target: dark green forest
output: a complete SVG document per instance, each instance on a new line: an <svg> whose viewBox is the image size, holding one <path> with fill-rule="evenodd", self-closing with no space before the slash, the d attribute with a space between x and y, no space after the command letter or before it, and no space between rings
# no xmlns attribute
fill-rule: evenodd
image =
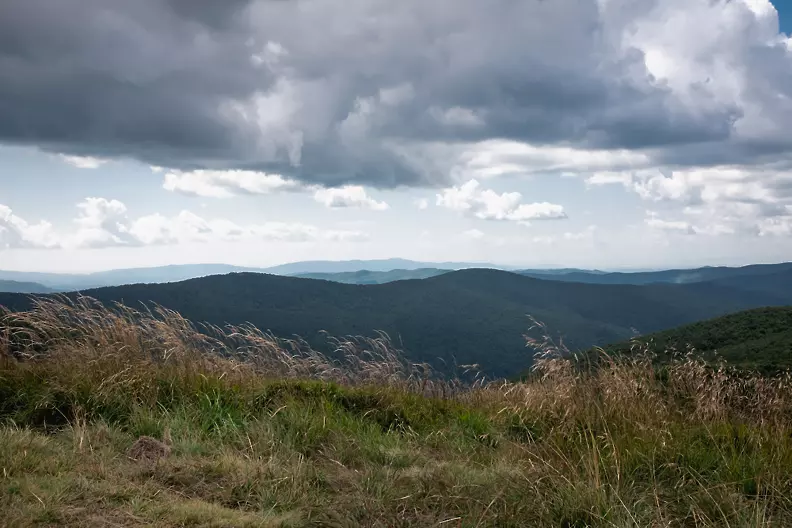
<svg viewBox="0 0 792 528"><path fill-rule="evenodd" d="M569 282L579 282L597 284L628 284L641 285L659 283L686 284L709 281L722 281L733 284L745 278L756 278L760 281L765 281L764 277L777 274L781 275L792 271L792 262L771 264L755 264L738 267L729 267L723 266L638 272L610 272L604 273L585 270L571 270L565 273L550 274L540 270L522 270L517 272L523 275Z"/></svg>
<svg viewBox="0 0 792 528"><path fill-rule="evenodd" d="M508 272L486 269L467 269L420 280L397 281L378 285L350 285L333 282L253 273L218 275L167 284L143 284L87 290L81 293L107 303L120 302L133 307L156 304L178 311L190 320L221 325L227 323L251 323L280 337L300 336L319 350L328 351L327 336L370 335L383 330L414 361L426 361L443 370L455 365L479 364L484 374L509 377L531 365L533 351L526 347L524 336L532 326L531 317L545 324L550 336L575 351L622 341L634 337L751 308L792 304L792 294L787 290L774 291L757 280L754 292L709 282L692 284L610 285L585 284L535 279ZM28 295L0 294L0 305L22 310L31 303ZM530 334L538 338L540 330L534 329Z"/></svg>
<svg viewBox="0 0 792 528"><path fill-rule="evenodd" d="M792 307L767 307L735 313L644 336L640 338L604 347L608 353L628 354L636 350L647 350L656 355L659 363L668 362L676 354L685 354L689 352L710 361L724 360L730 365L771 374L792 367Z"/></svg>
<svg viewBox="0 0 792 528"><path fill-rule="evenodd" d="M348 284L380 284L402 280L419 279L424 279L450 272L452 270L432 268L419 268L421 269L409 270L399 269L387 271L375 271L365 270L350 272L328 273L311 273L297 274L292 276L303 278L326 280Z"/></svg>

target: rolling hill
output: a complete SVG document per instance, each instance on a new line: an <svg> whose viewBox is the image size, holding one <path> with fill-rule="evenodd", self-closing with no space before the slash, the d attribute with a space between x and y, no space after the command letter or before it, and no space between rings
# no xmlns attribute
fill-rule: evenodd
<svg viewBox="0 0 792 528"><path fill-rule="evenodd" d="M19 293L52 293L53 290L35 282L24 282L9 280L0 280L0 292Z"/></svg>
<svg viewBox="0 0 792 528"><path fill-rule="evenodd" d="M642 272L615 272L605 273L597 271L574 270L564 273L554 273L550 274L543 270L521 270L516 272L526 276L570 282L578 282L594 284L627 284L640 285L658 283L665 283L684 284L717 280L739 279L741 277L757 277L779 273L792 270L792 262L774 264L761 264L738 267L706 267L691 269L682 269Z"/></svg>
<svg viewBox="0 0 792 528"><path fill-rule="evenodd" d="M82 274L25 272L15 271L0 271L0 280L6 280L32 282L40 284L51 290L63 292L138 283L159 283L181 281L210 275L225 274L235 272L259 272L263 270L256 268L249 268L220 264L197 264L195 265L175 265L156 267L121 269Z"/></svg>
<svg viewBox="0 0 792 528"><path fill-rule="evenodd" d="M718 279L712 282L721 286L732 288L745 291L758 292L772 295L781 292L792 292L792 268L787 270L774 273L735 276Z"/></svg>
<svg viewBox="0 0 792 528"><path fill-rule="evenodd" d="M249 322L283 337L301 336L319 349L327 342L321 333L322 329L333 335L371 334L376 330L386 331L414 360L427 360L437 365L478 363L488 375L510 376L530 365L532 352L525 348L523 335L530 327L529 315L545 323L556 338L562 334L566 344L575 350L622 341L635 335L654 332L701 320L755 307L792 304L792 292L751 292L713 283L630 285L598 285L535 279L508 272L486 269L467 269L420 280L406 280L377 285L348 285L334 282L254 273L219 275L166 284L142 284L97 289L83 292L104 302L121 302L134 307L153 302L178 311L191 320L216 324ZM16 310L30 305L28 295L0 294L0 304Z"/></svg>
<svg viewBox="0 0 792 528"><path fill-rule="evenodd" d="M331 281L348 284L380 284L402 280L423 279L433 277L442 274L447 273L452 270L430 268L421 268L413 270L398 269L389 271L376 271L364 270L352 272L330 273L310 273L294 275L296 277Z"/></svg>
<svg viewBox="0 0 792 528"><path fill-rule="evenodd" d="M425 263L401 259L380 260L318 261L295 262L268 268L245 267L222 264L187 264L140 268L119 269L89 273L49 273L0 270L0 280L8 280L22 282L35 282L53 290L62 292L139 283L160 283L180 281L212 275L246 272L255 273L266 273L278 275L303 275L341 282L356 283L352 274L364 271L371 273L393 273L393 277L410 278L423 278L434 274L419 271L423 269L432 269L448 271L463 268L490 266L459 262ZM399 278L371 280L364 272L361 276L362 283L387 282ZM406 276L407 272L417 272L416 277Z"/></svg>
<svg viewBox="0 0 792 528"><path fill-rule="evenodd" d="M317 261L304 261L284 264L264 269L263 272L280 275L300 275L320 273L350 273L364 270L376 272L386 272L394 270L414 270L428 268L450 270L473 268L500 268L492 264L457 262L421 262L398 258L390 259L371 260Z"/></svg>
<svg viewBox="0 0 792 528"><path fill-rule="evenodd" d="M672 329L647 335L635 340L636 343L646 344L649 350L659 355L658 360L662 362L670 359L669 350L677 350L684 353L689 345L706 359L714 359L717 355L724 359L731 365L759 370L766 373L775 372L792 367L792 307L767 307L740 312L702 321ZM604 347L610 353L630 353L633 342L623 342Z"/></svg>
<svg viewBox="0 0 792 528"><path fill-rule="evenodd" d="M461 262L421 262L403 259L385 259L381 260L311 261L296 262L267 268L244 267L222 264L193 264L111 270L83 274L26 272L0 270L0 280L36 283L52 290L62 292L141 283L160 283L173 282L220 274L247 272L315 278L351 284L375 284L400 280L431 277L443 272L465 269L485 268L508 270L529 277L567 282L578 282L594 284L616 284L689 283L773 274L792 270L792 263L747 266L741 267L709 267L694 269L634 272L609 272L571 268L549 269L529 269L515 270L509 267Z"/></svg>

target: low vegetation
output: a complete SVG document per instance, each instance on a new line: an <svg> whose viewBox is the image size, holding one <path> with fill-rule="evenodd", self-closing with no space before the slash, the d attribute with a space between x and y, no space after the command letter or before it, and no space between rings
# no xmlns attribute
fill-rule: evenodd
<svg viewBox="0 0 792 528"><path fill-rule="evenodd" d="M702 321L605 347L610 354L630 354L635 349L653 354L657 363L665 363L673 358L693 352L700 358L715 364L720 361L725 361L731 366L754 370L767 374L772 374L784 371L792 365L792 306L754 309Z"/></svg>
<svg viewBox="0 0 792 528"><path fill-rule="evenodd" d="M0 517L5 525L134 526L566 526L789 526L792 522L792 377L785 373L767 377L711 367L695 358L675 359L658 371L649 355L601 357L596 369L579 369L548 341L527 341L537 355L530 378L520 383L486 380L461 371L459 380L438 379L425 365L410 364L382 337L331 339L335 355L320 355L303 342L278 339L249 326L198 329L176 313L163 309L142 313L118 306L113 310L85 298L40 300L27 313L4 313L0 344Z"/></svg>

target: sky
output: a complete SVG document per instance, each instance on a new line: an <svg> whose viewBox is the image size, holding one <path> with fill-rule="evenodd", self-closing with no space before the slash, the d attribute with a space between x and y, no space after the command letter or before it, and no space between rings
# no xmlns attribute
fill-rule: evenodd
<svg viewBox="0 0 792 528"><path fill-rule="evenodd" d="M261 267L299 260L406 258L425 261L470 261L522 266L616 269L734 265L792 260L792 27L792 0L741 0L401 0L226 0L61 0L4 0L0 28L0 269L73 272L172 264L219 262Z"/></svg>

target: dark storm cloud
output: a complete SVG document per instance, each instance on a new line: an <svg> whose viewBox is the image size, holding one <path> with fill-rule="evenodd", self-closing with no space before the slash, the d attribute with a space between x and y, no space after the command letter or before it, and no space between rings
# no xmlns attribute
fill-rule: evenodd
<svg viewBox="0 0 792 528"><path fill-rule="evenodd" d="M198 161L203 157L212 158L232 157L239 129L220 114L218 105L229 98L244 97L257 89L266 89L273 77L265 71L250 68L245 36L229 29L222 30L211 26L220 20L230 21L244 6L243 2L215 2L96 0L53 2L42 0L4 0L0 20L0 135L5 141L32 144L60 151L106 156L125 155L150 160Z"/></svg>
<svg viewBox="0 0 792 528"><path fill-rule="evenodd" d="M404 144L427 142L470 142L494 138L595 148L647 149L670 161L703 163L740 151L729 147L735 123L744 113L738 103L696 106L681 102L671 88L648 74L642 51L624 45L622 35L634 16L647 16L658 3L645 0L628 12L582 0L527 1L421 0L274 1L270 0L3 0L0 17L0 142L34 145L57 152L104 157L130 157L150 164L179 168L247 168L281 173L300 180L331 185L356 182L382 187L446 183L449 174L405 155ZM752 67L769 82L769 89L755 93L760 106L780 75L768 66L787 59L774 57ZM782 143L768 148L772 153L789 146ZM700 98L710 97L702 84Z"/></svg>
<svg viewBox="0 0 792 528"><path fill-rule="evenodd" d="M252 0L167 0L166 3L174 13L186 19L197 21L209 27L218 28L222 28L226 27L234 22L239 22L243 16L244 10Z"/></svg>

